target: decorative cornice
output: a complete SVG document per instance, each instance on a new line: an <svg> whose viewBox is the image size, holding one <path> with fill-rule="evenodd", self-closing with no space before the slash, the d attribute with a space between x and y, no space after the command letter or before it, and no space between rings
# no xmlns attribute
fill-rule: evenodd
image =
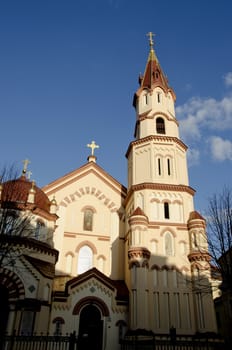
<svg viewBox="0 0 232 350"><path fill-rule="evenodd" d="M142 259L149 260L150 258L151 253L150 252L147 248L143 247L130 247L128 251L128 256L129 260L138 260Z"/></svg>
<svg viewBox="0 0 232 350"><path fill-rule="evenodd" d="M59 206L67 207L70 204L80 199L82 196L89 195L95 196L97 198L112 212L118 212L118 208L114 202L109 198L100 190L94 187L86 186L85 187L81 187L76 190L76 191L71 193L67 195L60 201ZM85 207L81 209L83 210L87 207ZM124 196L121 197L124 199Z"/></svg>
<svg viewBox="0 0 232 350"><path fill-rule="evenodd" d="M183 185L165 184L157 183L144 183L140 184L132 185L128 191L127 197L126 198L124 204L125 205L127 204L131 196L134 192L139 191L146 189L153 190L171 191L178 192L185 192L193 196L194 196L195 192L195 190L189 186Z"/></svg>
<svg viewBox="0 0 232 350"><path fill-rule="evenodd" d="M15 236L1 235L1 241L6 243L10 245L14 245L14 247L19 246L17 247L31 249L38 252L50 255L55 257L55 261L59 260L58 259L59 251L51 247L48 243L42 242L36 239L29 237Z"/></svg>
<svg viewBox="0 0 232 350"><path fill-rule="evenodd" d="M175 143L179 146L185 151L187 151L188 147L179 139L177 137L173 137L164 135L152 135L136 140L132 141L129 145L128 149L126 153L126 157L128 158L130 152L132 147L139 145L143 143L150 142L154 141L160 143L160 142L171 143Z"/></svg>
<svg viewBox="0 0 232 350"><path fill-rule="evenodd" d="M176 123L177 126L179 126L179 124L177 120L176 120L174 116L170 117L170 116L167 115L169 114L159 111L152 113L154 114L148 115L151 113L151 109L149 112L143 113L139 115L138 120L138 121L142 121L148 119L155 119L153 118L157 115L159 116L161 115L166 119L169 121L171 121L175 123Z"/></svg>
<svg viewBox="0 0 232 350"><path fill-rule="evenodd" d="M196 252L191 252L188 256L188 258L191 263L194 262L204 262L204 261L209 263L211 259L210 254L206 252L202 252L198 251Z"/></svg>

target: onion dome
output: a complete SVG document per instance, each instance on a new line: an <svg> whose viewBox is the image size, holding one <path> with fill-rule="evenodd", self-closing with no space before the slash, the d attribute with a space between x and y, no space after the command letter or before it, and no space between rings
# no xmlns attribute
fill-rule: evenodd
<svg viewBox="0 0 232 350"><path fill-rule="evenodd" d="M12 180L2 183L1 198L0 197L1 202L1 206L8 207L16 209L33 209L33 210L37 208L41 210L46 213L50 213L50 201L46 194L38 187L35 185L34 181L31 181L23 175L17 179ZM33 202L31 199L28 198L33 198ZM33 197L30 195L33 193Z"/></svg>

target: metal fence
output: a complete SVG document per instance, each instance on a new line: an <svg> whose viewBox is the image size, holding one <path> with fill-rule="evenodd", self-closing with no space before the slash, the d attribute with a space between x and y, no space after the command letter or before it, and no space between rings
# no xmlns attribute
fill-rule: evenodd
<svg viewBox="0 0 232 350"><path fill-rule="evenodd" d="M232 349L225 343L223 339L214 337L212 338L207 337L189 336L176 336L172 337L168 334L164 335L159 335L155 334L152 338L147 339L142 337L133 336L128 339L122 340L121 345L121 350L228 350Z"/></svg>
<svg viewBox="0 0 232 350"><path fill-rule="evenodd" d="M0 350L77 350L77 339L74 333L66 336L33 335L29 336L20 335L10 336L4 336L0 337Z"/></svg>
<svg viewBox="0 0 232 350"><path fill-rule="evenodd" d="M221 338L206 338L194 336L177 336L171 339L170 335L155 335L151 338L132 336L119 342L121 350L228 350L232 349L231 344L226 344ZM75 333L64 336L35 335L27 336L20 335L8 336L0 336L0 350L84 350L91 350L87 343L83 345L79 341Z"/></svg>

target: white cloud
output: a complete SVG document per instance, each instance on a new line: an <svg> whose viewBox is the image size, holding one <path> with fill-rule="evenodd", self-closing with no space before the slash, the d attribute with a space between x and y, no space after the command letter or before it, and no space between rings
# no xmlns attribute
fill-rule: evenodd
<svg viewBox="0 0 232 350"><path fill-rule="evenodd" d="M225 85L229 87L232 86L232 72L228 72L224 77Z"/></svg>
<svg viewBox="0 0 232 350"><path fill-rule="evenodd" d="M204 99L197 97L191 99L181 106L178 106L176 109L177 117L180 122L180 128L181 136L184 140L199 139L201 138L202 130L203 129L210 131L214 130L221 131L227 130L232 128L232 96L226 96L221 100L217 100L213 98L208 98Z"/></svg>
<svg viewBox="0 0 232 350"><path fill-rule="evenodd" d="M232 142L229 140L225 140L220 137L214 136L213 136L209 139L209 143L211 152L213 159L219 161L232 160Z"/></svg>
<svg viewBox="0 0 232 350"><path fill-rule="evenodd" d="M196 165L199 163L200 154L199 150L195 149L193 149L189 148L187 154L188 161L188 165L191 167L191 166Z"/></svg>

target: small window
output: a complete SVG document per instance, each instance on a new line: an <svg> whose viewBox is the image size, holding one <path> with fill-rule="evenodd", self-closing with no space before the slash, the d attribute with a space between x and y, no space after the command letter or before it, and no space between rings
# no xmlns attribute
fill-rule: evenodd
<svg viewBox="0 0 232 350"><path fill-rule="evenodd" d="M147 93L143 95L143 99L144 105L147 105L148 103L148 97Z"/></svg>
<svg viewBox="0 0 232 350"><path fill-rule="evenodd" d="M55 329L54 334L55 336L59 336L62 335L62 325L65 323L62 317L56 317L53 321L54 326L55 324Z"/></svg>
<svg viewBox="0 0 232 350"><path fill-rule="evenodd" d="M160 103L161 101L161 93L159 91L157 94L157 102Z"/></svg>
<svg viewBox="0 0 232 350"><path fill-rule="evenodd" d="M73 273L72 272L73 256L71 254L67 254L66 257L66 272L69 274Z"/></svg>
<svg viewBox="0 0 232 350"><path fill-rule="evenodd" d="M170 160L168 157L167 162L167 168L168 174L170 177L171 173Z"/></svg>
<svg viewBox="0 0 232 350"><path fill-rule="evenodd" d="M14 232L15 221L15 217L12 215L8 215L7 217L6 215L5 222L2 224L5 226L4 229L4 233L8 235L12 235Z"/></svg>
<svg viewBox="0 0 232 350"><path fill-rule="evenodd" d="M170 203L166 202L164 204L164 217L165 219L169 219L170 217L169 208L169 204Z"/></svg>
<svg viewBox="0 0 232 350"><path fill-rule="evenodd" d="M172 235L168 232L167 234L166 232L165 239L165 255L170 256L174 255L173 252L173 239Z"/></svg>
<svg viewBox="0 0 232 350"><path fill-rule="evenodd" d="M91 231L93 230L93 211L90 209L86 209L84 212L84 222L83 226L84 230Z"/></svg>
<svg viewBox="0 0 232 350"><path fill-rule="evenodd" d="M158 175L161 175L161 160L162 159L158 158Z"/></svg>
<svg viewBox="0 0 232 350"><path fill-rule="evenodd" d="M37 221L35 231L35 238L38 239L39 239L41 235L41 231L43 230L44 226L45 226L43 222L39 221Z"/></svg>
<svg viewBox="0 0 232 350"><path fill-rule="evenodd" d="M156 120L156 130L158 134L165 134L165 123L163 118L159 117Z"/></svg>

